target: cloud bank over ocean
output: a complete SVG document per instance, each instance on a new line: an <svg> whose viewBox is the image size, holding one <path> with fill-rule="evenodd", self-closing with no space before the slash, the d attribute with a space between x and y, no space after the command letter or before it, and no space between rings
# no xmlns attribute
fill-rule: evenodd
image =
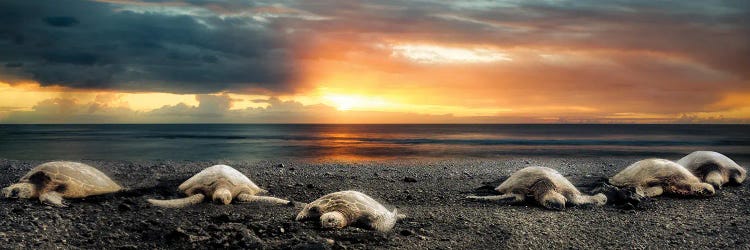
<svg viewBox="0 0 750 250"><path fill-rule="evenodd" d="M0 1L0 83L25 91L99 92L104 93L162 93L192 95L202 98L232 94L257 95L269 100L275 98L301 104L307 111L298 121L313 113L323 115L354 106L355 112L419 114L428 122L434 117L456 116L484 121L519 121L532 122L557 120L620 121L747 121L750 113L750 25L750 4L745 1L681 1L677 3L646 1L481 1L459 2L431 1L192 1L84 0L56 1ZM35 103L21 105L8 94L0 94L0 118L2 122L16 122L20 116L57 118L33 108L50 105L87 106L90 101L68 103L75 97L36 95ZM119 107L140 115L162 109L180 109L180 101L146 109L134 107ZM122 117L105 116L112 122L127 121L125 110ZM204 112L195 103L182 112ZM353 96L363 100L335 103ZM396 122L390 118L378 122Z"/></svg>

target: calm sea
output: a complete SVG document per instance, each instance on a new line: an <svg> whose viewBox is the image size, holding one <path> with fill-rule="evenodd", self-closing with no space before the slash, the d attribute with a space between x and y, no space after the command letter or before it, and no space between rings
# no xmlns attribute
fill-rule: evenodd
<svg viewBox="0 0 750 250"><path fill-rule="evenodd" d="M0 125L0 158L49 160L54 159L146 160L165 159L184 160L247 159L312 158L341 160L410 157L447 157L451 158L478 157L482 158L512 156L608 156L643 155L678 157L695 150L714 150L736 157L750 158L750 125L375 125L215 124L162 124L158 125Z"/></svg>

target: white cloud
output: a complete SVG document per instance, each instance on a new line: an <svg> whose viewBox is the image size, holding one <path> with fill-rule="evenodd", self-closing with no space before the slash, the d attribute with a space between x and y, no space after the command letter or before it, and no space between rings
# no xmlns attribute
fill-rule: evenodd
<svg viewBox="0 0 750 250"><path fill-rule="evenodd" d="M448 47L432 45L408 44L399 44L391 46L392 50L392 56L405 58L420 63L432 64L451 63L488 63L504 61L513 61L508 55L499 51L485 48L466 48Z"/></svg>

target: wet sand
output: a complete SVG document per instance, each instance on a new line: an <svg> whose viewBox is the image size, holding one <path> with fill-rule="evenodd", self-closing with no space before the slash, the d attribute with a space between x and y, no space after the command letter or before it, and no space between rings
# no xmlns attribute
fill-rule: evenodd
<svg viewBox="0 0 750 250"><path fill-rule="evenodd" d="M512 157L492 159L418 159L341 162L291 160L287 161L80 161L99 168L130 190L116 194L69 201L69 208L54 208L41 204L36 200L16 200L0 199L0 248L117 248L121 249L152 248L297 248L301 249L384 248L414 249L521 248L691 248L695 249L714 248L749 249L750 189L747 183L736 187L726 187L711 198L691 198L661 197L645 202L640 208L627 210L610 205L587 208L569 208L564 211L550 211L533 204L513 205L494 202L477 202L464 199L467 194L482 194L482 186L497 184L502 178L523 167L537 165L555 168L578 186L587 187L644 157L592 157L570 158L548 157ZM237 203L225 206L205 203L182 209L166 209L149 206L145 198L180 198L176 189L179 184L202 169L215 164L226 164L235 167L274 196L307 203L327 193L349 189L359 190L409 216L387 234L355 228L339 230L320 230L314 222L297 222L293 220L300 207ZM0 186L8 186L41 161L0 160ZM749 166L750 159L735 159L740 165Z"/></svg>

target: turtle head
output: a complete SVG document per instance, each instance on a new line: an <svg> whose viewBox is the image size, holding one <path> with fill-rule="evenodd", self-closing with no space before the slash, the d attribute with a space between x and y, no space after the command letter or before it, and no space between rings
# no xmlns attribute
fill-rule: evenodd
<svg viewBox="0 0 750 250"><path fill-rule="evenodd" d="M325 213L320 216L321 227L324 228L343 228L348 224L346 219L342 213L337 211L333 211L335 212L329 212Z"/></svg>
<svg viewBox="0 0 750 250"><path fill-rule="evenodd" d="M22 198L24 199L33 198L36 189L34 185L30 183L17 183L3 189L2 194L4 198Z"/></svg>
<svg viewBox="0 0 750 250"><path fill-rule="evenodd" d="M721 189L724 179L722 174L721 171L715 170L717 171L712 171L708 173L705 177L705 182L712 185L716 188L717 188Z"/></svg>
<svg viewBox="0 0 750 250"><path fill-rule="evenodd" d="M557 210L564 210L567 200L563 195L557 192L551 191L549 191L545 193L539 198L538 197L538 202L543 206L548 209Z"/></svg>
<svg viewBox="0 0 750 250"><path fill-rule="evenodd" d="M212 198L214 202L219 203L226 205L231 203L232 199L232 195L231 191L225 188L220 188L216 190L215 190L213 194Z"/></svg>
<svg viewBox="0 0 750 250"><path fill-rule="evenodd" d="M701 183L696 183L692 185L691 186L691 191L698 196L711 196L715 195L715 190L713 185L706 183Z"/></svg>
<svg viewBox="0 0 750 250"><path fill-rule="evenodd" d="M591 199L594 205L601 206L606 204L608 199L606 195L602 193L599 193L592 196L591 195Z"/></svg>

